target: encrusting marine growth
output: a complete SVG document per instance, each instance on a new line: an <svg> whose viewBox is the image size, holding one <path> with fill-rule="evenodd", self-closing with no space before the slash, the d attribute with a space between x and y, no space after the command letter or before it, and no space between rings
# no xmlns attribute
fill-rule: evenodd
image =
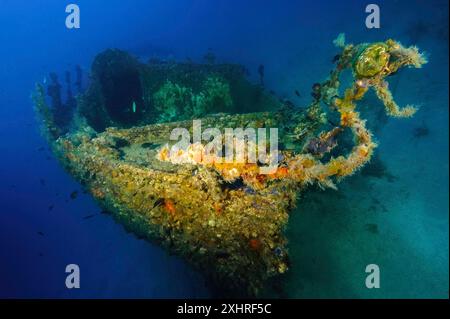
<svg viewBox="0 0 450 319"><path fill-rule="evenodd" d="M55 153L70 173L86 187L104 208L128 229L140 236L157 242L185 258L202 271L215 287L220 287L222 292L233 295L258 295L269 278L287 272L289 265L287 242L283 232L299 192L310 184L335 188L338 180L354 173L370 160L376 145L357 109L357 104L371 87L386 107L387 114L398 117L411 117L417 109L411 106L400 108L394 101L385 78L405 66L420 67L427 61L415 46L406 48L394 40L369 44L346 44L342 34L335 43L342 51L328 79L313 85L313 102L307 109L301 109L277 100L258 86L254 86L245 80L239 68L233 65L197 64L138 63L121 51L110 50L99 56L94 64L94 81L86 93L78 97L79 109L73 118L71 131L63 136L55 123L54 113L46 104L44 86L38 83L34 98L37 111L42 118L43 130ZM200 117L203 127L222 130L228 127L277 127L280 131L280 150L278 168L270 174L260 174L259 163L223 162L219 157L206 160L204 144L192 142L185 151L171 152L168 143L172 129L179 127L192 129L192 119ZM339 155L339 135L346 129L352 133L355 143L348 155ZM110 65L115 65L129 71L124 81L136 83L137 87L124 89L122 95L116 96L125 84ZM353 81L340 95L340 73L346 69L353 71ZM337 112L340 122L317 136L318 130L330 123L326 113ZM242 114L211 114L218 109L244 110ZM111 101L124 100L123 107ZM109 75L109 81L95 74ZM322 103L328 107L328 112L322 111ZM276 109L280 111L253 113ZM111 58L117 63L105 63ZM109 90L112 82L116 90ZM117 114L127 117L122 120Z"/></svg>
<svg viewBox="0 0 450 319"><path fill-rule="evenodd" d="M361 100L370 87L373 87L377 94L384 104L389 115L399 117L408 117L413 115L417 109L411 105L400 109L393 99L384 78L397 71L401 66L412 66L419 68L427 62L423 55L419 53L416 47L406 48L391 39L385 43L363 44L357 46L351 45L344 46L343 53L335 70L328 81L321 85L321 95L334 108L340 113L340 125L339 130L346 127L351 129L355 139L356 144L352 151L347 157L339 156L324 164L317 160L310 154L300 154L293 157L283 163L285 168L268 177L268 179L277 178L289 179L302 184L310 184L316 182L320 185L334 187L334 183L329 179L334 176L341 177L350 175L360 168L369 160L376 145L372 140L371 133L366 129L364 121L360 119L359 114L356 110L356 101ZM222 163L221 159L212 160L208 158L207 165L214 168L225 177L232 175L233 179L242 178L253 185L262 179L258 174L258 164L236 164ZM158 154L158 159L178 164L185 163L194 163L197 158L197 164L203 164L205 150L203 146L192 144L187 155L181 151L170 154L168 145L162 148ZM346 68L352 68L355 79L354 83L346 90L343 98L338 98L339 80L339 73ZM324 133L318 138L319 142L329 139L330 132ZM338 128L332 130L334 137Z"/></svg>

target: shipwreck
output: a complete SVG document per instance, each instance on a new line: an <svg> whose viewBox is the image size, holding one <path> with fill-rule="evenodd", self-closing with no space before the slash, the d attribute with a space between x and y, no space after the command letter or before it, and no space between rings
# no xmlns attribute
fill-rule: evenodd
<svg viewBox="0 0 450 319"><path fill-rule="evenodd" d="M296 107L266 91L261 85L247 81L245 68L232 64L218 64L210 59L204 63L160 61L154 58L145 64L122 50L108 50L99 54L93 61L88 88L64 104L55 89L61 86L38 83L33 94L35 108L42 125L42 131L53 151L67 171L86 188L104 209L126 228L140 237L156 242L186 259L226 294L254 296L259 294L269 279L284 273L289 269L288 242L283 231L300 192L311 185L335 188L340 179L353 174L369 162L376 147L373 137L359 113L357 103L372 89L385 106L387 114L396 117L410 117L418 110L413 106L399 107L391 94L386 78L404 67L420 68L427 61L415 46L405 47L394 39L375 43L347 44L341 35L334 43L341 50L335 59L335 66L326 79L312 85L312 103L305 107ZM172 153L170 135L173 128L182 127L192 133L194 119L200 119L203 128L278 128L277 169L267 174L260 173L261 163L223 162L218 155L206 161L204 143L191 141L187 148ZM350 71L353 79L342 89L340 75L346 70ZM353 146L340 148L341 135L352 136Z"/></svg>

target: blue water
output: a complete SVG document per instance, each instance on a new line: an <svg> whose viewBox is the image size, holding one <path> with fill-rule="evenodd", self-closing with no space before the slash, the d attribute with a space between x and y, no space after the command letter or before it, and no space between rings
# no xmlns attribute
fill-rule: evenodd
<svg viewBox="0 0 450 319"><path fill-rule="evenodd" d="M381 29L368 29L364 26L366 1L241 1L219 0L178 1L158 0L110 1L74 0L81 10L81 29L69 31L65 26L65 7L69 2L58 0L0 0L0 150L0 297L144 297L207 297L211 295L203 277L178 257L170 255L156 245L137 239L101 211L90 196L81 192L81 187L65 172L47 149L40 150L46 143L40 134L29 96L35 84L54 70L61 74L79 63L87 73L95 55L106 48L121 48L143 58L158 56L163 58L199 60L210 47L221 61L242 63L251 71L250 78L256 80L258 64L265 64L265 84L281 97L292 99L297 105L308 105L311 84L324 80L332 66L331 58L337 53L331 42L339 32L345 32L349 41L355 43L393 38L407 45L414 44L428 53L430 62L422 70L403 70L391 80L398 103L421 103L421 109L413 119L389 119L382 117L378 126L374 110L381 107L373 96L365 101L365 111L380 146L376 150L388 173L382 177L358 174L340 183L338 191L311 189L300 198L287 230L290 241L291 269L286 277L280 278L281 290L266 292L271 296L297 298L320 297L345 298L448 297L449 178L448 155L448 1L377 1L381 10ZM377 263L381 270L381 289L364 288L365 265ZM81 288L69 290L65 287L65 265L77 263L81 270ZM425 124L429 129L429 135L414 138L414 129ZM70 194L76 190L80 193L76 199L71 199ZM295 96L294 89L301 92L301 98Z"/></svg>

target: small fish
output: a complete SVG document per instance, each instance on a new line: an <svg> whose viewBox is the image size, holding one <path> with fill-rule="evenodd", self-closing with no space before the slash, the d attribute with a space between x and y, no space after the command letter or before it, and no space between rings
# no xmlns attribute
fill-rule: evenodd
<svg viewBox="0 0 450 319"><path fill-rule="evenodd" d="M43 186L47 185L46 184L44 179L42 177L40 180L40 184Z"/></svg>
<svg viewBox="0 0 450 319"><path fill-rule="evenodd" d="M78 195L78 191L73 191L70 195L70 197L72 200L77 198Z"/></svg>
<svg viewBox="0 0 450 319"><path fill-rule="evenodd" d="M156 200L153 206L153 208L154 208L163 204L165 200L163 199L165 198L160 198Z"/></svg>
<svg viewBox="0 0 450 319"><path fill-rule="evenodd" d="M44 151L45 149L45 147L40 147L36 150L38 151L41 152L39 151Z"/></svg>
<svg viewBox="0 0 450 319"><path fill-rule="evenodd" d="M84 216L83 219L86 220L91 218L95 216L95 214L89 214L91 215Z"/></svg>
<svg viewBox="0 0 450 319"><path fill-rule="evenodd" d="M245 188L243 189L246 194L252 195L256 194L256 191L250 187L246 186L247 187L243 187Z"/></svg>
<svg viewBox="0 0 450 319"><path fill-rule="evenodd" d="M301 95L298 90L295 90L294 93L295 93L297 97L301 97Z"/></svg>
<svg viewBox="0 0 450 319"><path fill-rule="evenodd" d="M270 194L274 195L278 195L279 193L280 192L276 189L272 189L270 192Z"/></svg>
<svg viewBox="0 0 450 319"><path fill-rule="evenodd" d="M291 108L295 108L295 104L291 101L287 99L283 99L285 100L282 100L282 102L286 107Z"/></svg>
<svg viewBox="0 0 450 319"><path fill-rule="evenodd" d="M103 210L99 213L102 214L110 214L110 212L106 210Z"/></svg>
<svg viewBox="0 0 450 319"><path fill-rule="evenodd" d="M316 84L315 82L312 86L312 90L315 91L313 92L320 91L321 87L321 84L316 82Z"/></svg>
<svg viewBox="0 0 450 319"><path fill-rule="evenodd" d="M430 131L428 127L425 123L424 121L423 121L421 126L414 128L413 133L413 137L416 138L416 139L425 137L429 135Z"/></svg>
<svg viewBox="0 0 450 319"><path fill-rule="evenodd" d="M283 255L283 251L281 247L276 247L274 250L275 255L279 257L281 257Z"/></svg>
<svg viewBox="0 0 450 319"><path fill-rule="evenodd" d="M135 101L133 101L132 108L133 113L137 113L136 112L137 107Z"/></svg>
<svg viewBox="0 0 450 319"><path fill-rule="evenodd" d="M37 234L41 236L44 236L44 233L42 231L38 231Z"/></svg>
<svg viewBox="0 0 450 319"><path fill-rule="evenodd" d="M54 207L53 203L52 205L49 205L48 207L48 211L52 211Z"/></svg>
<svg viewBox="0 0 450 319"><path fill-rule="evenodd" d="M332 60L332 63L336 63L341 57L341 56L342 55L338 54L334 56Z"/></svg>

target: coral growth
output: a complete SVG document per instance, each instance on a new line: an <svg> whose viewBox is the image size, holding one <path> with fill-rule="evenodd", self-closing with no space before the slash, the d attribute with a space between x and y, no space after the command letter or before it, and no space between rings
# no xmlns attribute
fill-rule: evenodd
<svg viewBox="0 0 450 319"><path fill-rule="evenodd" d="M201 91L195 94L191 88L185 87L168 80L153 96L154 106L159 113L159 122L169 122L175 119L186 119L194 117L200 117L210 113L214 110L225 110L232 105L232 100L229 86L224 80L217 76L208 76L202 84Z"/></svg>
<svg viewBox="0 0 450 319"><path fill-rule="evenodd" d="M228 84L224 80L217 76L209 76L204 82L202 86L202 91L197 94L192 96L192 100L193 116L200 117L210 113L214 110L221 110L226 111L233 103L230 93L230 89Z"/></svg>
<svg viewBox="0 0 450 319"><path fill-rule="evenodd" d="M379 84L380 85L375 86L375 91L379 99L383 101L387 114L394 117L410 117L414 115L418 109L416 106L408 105L402 108L399 107L393 98L392 94L388 87L388 83L384 81Z"/></svg>
<svg viewBox="0 0 450 319"><path fill-rule="evenodd" d="M191 106L191 102L192 92L189 88L183 87L173 83L171 81L167 81L153 96L154 104L155 109L160 113L159 117L161 122L170 122L177 118L182 114L184 115L187 113L192 114Z"/></svg>

